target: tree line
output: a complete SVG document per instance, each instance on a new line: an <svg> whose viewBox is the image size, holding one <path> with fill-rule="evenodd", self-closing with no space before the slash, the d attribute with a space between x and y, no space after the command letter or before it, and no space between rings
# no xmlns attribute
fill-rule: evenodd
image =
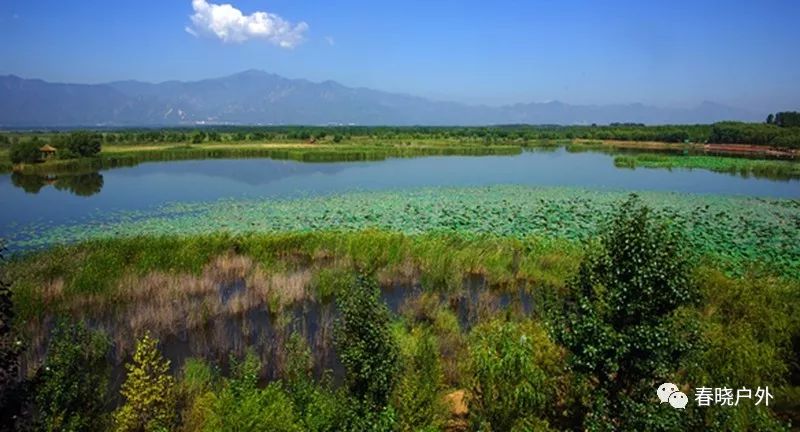
<svg viewBox="0 0 800 432"><path fill-rule="evenodd" d="M98 153L102 144L149 144L153 143L176 144L271 142L297 141L354 144L366 140L408 143L430 140L451 141L457 143L492 145L497 144L525 145L545 141L582 139L590 140L647 141L674 143L732 143L771 146L781 148L800 148L800 112L778 112L769 116L764 123L722 122L709 125L669 125L649 126L633 123L614 123L607 125L573 126L545 125L504 125L480 127L378 126L215 126L200 128L129 129L67 132L39 131L23 133L0 133L0 146L9 147L13 163L32 163L41 157L37 147L47 143L59 149L58 158L90 157Z"/></svg>

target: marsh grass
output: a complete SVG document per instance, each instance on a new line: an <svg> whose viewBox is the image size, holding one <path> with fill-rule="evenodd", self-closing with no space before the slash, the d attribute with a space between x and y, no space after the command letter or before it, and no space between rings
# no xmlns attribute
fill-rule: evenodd
<svg viewBox="0 0 800 432"><path fill-rule="evenodd" d="M134 147L103 152L98 157L90 158L47 161L43 163L19 165L13 168L23 174L53 174L96 171L121 167L128 167L147 162L209 159L265 158L306 162L332 162L373 161L396 157L411 157L457 155L466 156L505 155L519 154L522 149L518 146L499 145L493 146L459 145L422 145L406 146L384 145L335 145L301 146L294 145L278 146L247 146L225 145L203 146L182 145L178 146L148 147L139 150ZM10 166L9 162L0 162Z"/></svg>
<svg viewBox="0 0 800 432"><path fill-rule="evenodd" d="M491 238L462 238L453 234L433 234L409 236L379 230L349 233L326 232L235 236L220 234L196 237L124 238L86 242L18 256L8 265L20 326L33 342L27 361L32 369L40 363L53 318L64 315L84 320L105 331L114 342L116 358L121 359L130 353L137 337L148 331L159 338L198 331L208 335L198 342L209 347L231 347L238 352L245 347L240 339L230 340L224 322L228 316L240 324L244 339L265 336L254 331L247 315L254 311L268 312L277 337L291 329L290 309L305 302L329 303L351 283L354 272L365 271L380 275L384 283L404 282L423 285L423 291L442 297L421 316L435 327L444 325L445 341L440 349L449 353L443 362L447 377L458 375L453 357L459 343L451 323L438 304L446 304L446 296L462 296L465 277L481 274L499 293L524 278L532 291L539 284L562 279L564 270L524 255L531 253L553 255L566 262L578 262L578 249L558 249L557 243ZM316 343L326 357L324 345L331 343L333 312L329 310L320 319ZM474 307L473 316L482 318L496 312L496 295L485 294Z"/></svg>
<svg viewBox="0 0 800 432"><path fill-rule="evenodd" d="M779 160L769 160L700 155L636 154L634 155L622 155L615 157L614 162L615 166L623 168L634 168L638 167L653 168L666 168L707 169L713 171L735 174L745 177L753 176L779 180L793 179L800 177L800 162Z"/></svg>

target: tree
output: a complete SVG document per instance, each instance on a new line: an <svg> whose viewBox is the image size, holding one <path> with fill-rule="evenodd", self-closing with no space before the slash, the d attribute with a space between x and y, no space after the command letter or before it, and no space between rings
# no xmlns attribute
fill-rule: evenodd
<svg viewBox="0 0 800 432"><path fill-rule="evenodd" d="M351 286L337 297L337 304L341 312L341 317L336 326L335 342L340 359L346 370L345 381L349 393L356 403L353 420L365 423L358 426L352 425L351 429L368 429L379 430L387 427L386 410L389 399L395 384L395 379L398 368L398 348L389 328L390 321L388 308L380 301L377 283L369 276L359 275Z"/></svg>
<svg viewBox="0 0 800 432"><path fill-rule="evenodd" d="M145 432L167 430L175 423L176 410L175 389L175 380L169 373L169 361L163 358L157 347L157 340L147 334L138 341L132 363L126 364L127 376L120 392L126 401L117 411L114 416L116 431L121 432Z"/></svg>
<svg viewBox="0 0 800 432"><path fill-rule="evenodd" d="M83 322L71 325L60 321L55 330L48 349L48 355L41 374L41 383L38 387L36 401L38 407L41 427L47 431L97 431L106 430L105 417L103 410L106 399L109 370L106 358L110 345L103 333L90 331Z"/></svg>
<svg viewBox="0 0 800 432"><path fill-rule="evenodd" d="M768 124L773 124L774 122L774 116L771 112L767 117L766 122Z"/></svg>
<svg viewBox="0 0 800 432"><path fill-rule="evenodd" d="M12 162L16 164L25 163L34 163L39 161L41 156L40 146L37 142L31 141L20 141L12 145L9 153L9 157Z"/></svg>
<svg viewBox="0 0 800 432"><path fill-rule="evenodd" d="M800 127L800 112L793 112L779 112L775 114L774 123L779 126L784 127Z"/></svg>
<svg viewBox="0 0 800 432"><path fill-rule="evenodd" d="M65 159L87 157L94 157L101 151L102 141L103 139L101 134L93 133L85 131L78 131L70 134L62 138L57 144L60 148L59 157Z"/></svg>
<svg viewBox="0 0 800 432"><path fill-rule="evenodd" d="M556 327L559 340L570 350L569 362L576 373L580 386L588 387L592 405L579 415L585 430L661 430L675 428L682 419L681 414L652 402L653 389L661 383L672 381L686 355L691 352L696 335L691 322L679 322L679 309L692 303L699 293L690 276L690 255L678 230L653 216L650 210L634 194L620 208L607 230L601 234L598 246L590 249L581 263L576 277L569 285L571 296Z"/></svg>
<svg viewBox="0 0 800 432"><path fill-rule="evenodd" d="M192 136L192 138L191 142L194 144L198 144L204 142L206 138L206 134L204 132L200 131L195 131Z"/></svg>

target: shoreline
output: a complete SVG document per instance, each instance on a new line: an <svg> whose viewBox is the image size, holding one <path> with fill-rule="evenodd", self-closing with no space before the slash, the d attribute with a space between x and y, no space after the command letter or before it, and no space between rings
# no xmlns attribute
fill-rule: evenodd
<svg viewBox="0 0 800 432"><path fill-rule="evenodd" d="M771 174L780 173L786 178L800 178L800 151L742 144L689 144L646 141L593 140L577 139L572 140L539 140L533 143L501 144L484 145L473 143L443 143L433 141L429 143L380 143L342 144L280 143L234 144L214 143L195 145L106 145L96 158L90 158L46 161L36 164L11 165L10 162L0 160L0 174L16 173L30 175L68 174L133 166L143 163L182 160L261 158L307 162L341 162L376 161L397 157L516 155L527 149L566 147L568 151L600 151L624 158L633 150L633 157L657 153L668 152L672 159L669 166L640 164L644 167L660 168L679 167L707 169L715 171L757 174L761 171ZM682 164L682 157L704 156L706 158ZM617 166L635 168L628 162ZM737 161L733 163L714 163L714 161Z"/></svg>

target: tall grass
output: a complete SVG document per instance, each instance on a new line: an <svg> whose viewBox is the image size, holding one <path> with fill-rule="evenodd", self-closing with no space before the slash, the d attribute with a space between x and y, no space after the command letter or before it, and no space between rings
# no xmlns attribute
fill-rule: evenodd
<svg viewBox="0 0 800 432"><path fill-rule="evenodd" d="M730 157L697 155L635 154L637 155L619 155L614 160L614 166L628 168L642 167L651 168L668 168L707 169L713 171L737 174L745 177L750 176L761 177L778 180L800 178L800 162L776 160L765 160Z"/></svg>
<svg viewBox="0 0 800 432"><path fill-rule="evenodd" d="M142 150L132 150L105 152L94 158L55 160L37 164L26 164L15 167L17 171L27 174L53 174L92 171L137 165L144 162L204 159L263 158L309 162L338 162L383 160L392 157L412 157L446 155L480 156L485 155L511 155L521 153L521 148L517 146L481 146L469 145L447 146L371 146L367 145L351 146L344 145L340 146L324 145L317 147L301 147L295 146L275 147L231 146L190 146L186 145Z"/></svg>
<svg viewBox="0 0 800 432"><path fill-rule="evenodd" d="M144 299L157 299L161 295L191 296L193 292L210 292L210 286L238 278L247 280L254 289L278 304L285 304L316 292L323 297L332 295L332 288L319 283L337 284L337 277L316 278L315 274L324 269L360 270L379 275L386 282L397 279L420 281L426 289L443 292L458 290L468 274L481 274L493 285L515 287L518 283L561 285L580 257L579 247L566 241L549 241L533 238L521 240L481 236L466 237L453 234L431 234L412 236L382 231L362 231L347 233L325 232L274 234L227 235L139 237L98 240L16 256L8 265L9 275L14 281L14 294L21 322L65 310L78 310L88 304L113 310L118 306ZM258 305L264 301L250 298L236 300ZM278 293L271 287L282 287L285 291ZM160 285L166 294L158 292Z"/></svg>

